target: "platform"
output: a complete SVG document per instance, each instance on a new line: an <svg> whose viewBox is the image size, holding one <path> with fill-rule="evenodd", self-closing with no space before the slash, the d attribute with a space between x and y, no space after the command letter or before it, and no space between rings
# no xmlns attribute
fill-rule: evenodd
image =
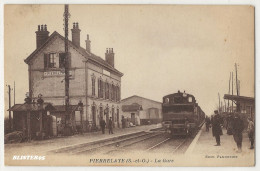
<svg viewBox="0 0 260 171"><path fill-rule="evenodd" d="M59 148L63 148L79 144L100 141L125 135L137 133L143 131L148 131L162 126L158 125L154 124L155 125L148 125L132 127L123 129L122 128L116 129L114 129L114 134L108 134L108 130L107 128L105 134L101 134L103 133L101 131L88 133L81 134L77 134L72 136L64 137L59 137L46 140L37 141L25 142L23 143L5 144L5 156L19 155L23 155L29 153L27 152L31 152L43 155L44 154L51 150L53 150Z"/></svg>
<svg viewBox="0 0 260 171"><path fill-rule="evenodd" d="M216 141L212 134L212 130L210 128L209 132L207 132L206 131L205 125L203 125L203 126L193 141L190 145L185 154L187 156L196 156L199 158L204 158L203 162L205 166L205 162L211 163L214 162L216 166L220 166L222 161L222 166L240 166L239 160L240 161L248 161L248 163L244 162L241 166L245 165L246 166L252 166L254 165L255 157L255 150L253 149L249 149L250 145L250 142L246 131L243 132L242 151L243 152L237 152L237 147L233 137L233 135L228 135L226 129L222 129L224 134L220 137L221 141L221 146L214 146L216 145ZM237 163L233 163L234 161L239 162Z"/></svg>

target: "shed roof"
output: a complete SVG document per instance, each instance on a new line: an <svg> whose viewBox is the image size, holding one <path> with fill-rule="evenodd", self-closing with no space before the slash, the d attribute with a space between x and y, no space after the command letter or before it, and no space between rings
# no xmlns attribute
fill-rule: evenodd
<svg viewBox="0 0 260 171"><path fill-rule="evenodd" d="M42 108L35 103L31 103L33 104L16 104L9 109L7 110L10 111L29 111L27 110L32 111L37 111L42 110ZM43 103L43 111L44 110L55 110L54 106L50 103Z"/></svg>
<svg viewBox="0 0 260 171"><path fill-rule="evenodd" d="M255 100L256 99L252 97L240 96L226 94L224 95L224 99L230 100L241 101L254 102Z"/></svg>
<svg viewBox="0 0 260 171"><path fill-rule="evenodd" d="M136 97L141 99L150 101L160 104L162 104L162 102L160 102L150 99L136 95L132 95L134 96L131 96L121 100L122 101L127 101L129 99Z"/></svg>

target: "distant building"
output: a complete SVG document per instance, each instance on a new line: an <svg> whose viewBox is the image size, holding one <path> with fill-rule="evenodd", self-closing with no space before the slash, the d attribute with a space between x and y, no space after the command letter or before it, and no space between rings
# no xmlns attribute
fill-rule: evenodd
<svg viewBox="0 0 260 171"><path fill-rule="evenodd" d="M158 123L162 121L162 103L149 99L135 95L121 100L122 109L123 113L122 114L127 121L132 123L135 125L142 125L152 123Z"/></svg>
<svg viewBox="0 0 260 171"><path fill-rule="evenodd" d="M106 49L105 60L91 52L91 42L88 35L87 36L85 48L80 47L80 31L78 23L74 23L71 30L72 36L72 41L69 41L69 65L70 79L69 90L70 106L78 105L81 101L83 104L82 114L76 107L72 114L71 123L74 128L78 125L83 124L83 129L85 130L99 127L100 118L103 118L108 121L109 117L112 117L115 127L120 126L120 107L121 85L121 78L123 74L115 68L114 61L114 53L113 48ZM41 94L44 102L52 103L57 110L51 113L57 117L58 128L62 128L64 126L65 114L65 88L64 59L65 61L64 44L65 38L57 32L55 31L49 36L46 25L41 25L36 32L36 50L24 60L27 65L28 63L29 85L29 92L32 99L37 99L38 95Z"/></svg>

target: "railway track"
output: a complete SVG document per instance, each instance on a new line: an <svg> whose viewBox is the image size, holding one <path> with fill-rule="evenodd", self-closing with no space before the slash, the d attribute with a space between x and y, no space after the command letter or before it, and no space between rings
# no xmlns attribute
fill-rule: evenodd
<svg viewBox="0 0 260 171"><path fill-rule="evenodd" d="M199 125L199 129L195 131L191 137L181 137L167 138L148 148L146 151L150 152L154 152L156 151L158 153L162 152L165 153L184 153L189 145L192 141L195 136L196 136L198 132L201 128L204 122L203 121L201 125Z"/></svg>
<svg viewBox="0 0 260 171"><path fill-rule="evenodd" d="M181 139L168 138L158 143L147 149L145 150L148 152L165 153L174 153L188 141L189 139L184 138L186 139L181 138Z"/></svg>
<svg viewBox="0 0 260 171"><path fill-rule="evenodd" d="M78 155L79 154L87 154L89 155L95 153L109 150L113 149L117 149L119 148L121 149L134 144L139 143L146 140L160 135L162 133L158 132L142 132L140 133L131 135L120 137L113 139L105 141L95 142L97 143L91 143L81 144L69 147L52 150L51 153L62 154Z"/></svg>
<svg viewBox="0 0 260 171"><path fill-rule="evenodd" d="M168 138L162 141L147 149L146 151L150 151L150 150L154 149L167 141L168 141L172 138Z"/></svg>
<svg viewBox="0 0 260 171"><path fill-rule="evenodd" d="M131 153L135 152L140 153L144 152L153 153L183 153L188 146L192 140L192 138L186 138L180 137L168 138L164 131L156 130L158 131L146 132L141 132L133 134L126 135L103 140L89 143L85 143L57 149L51 151L51 153L67 155L92 155L97 154L113 155Z"/></svg>

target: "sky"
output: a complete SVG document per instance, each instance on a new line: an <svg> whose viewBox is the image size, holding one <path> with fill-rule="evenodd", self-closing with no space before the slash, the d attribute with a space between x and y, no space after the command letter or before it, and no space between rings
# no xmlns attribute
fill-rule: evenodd
<svg viewBox="0 0 260 171"><path fill-rule="evenodd" d="M221 6L147 5L70 5L69 9L71 16L69 20L71 30L73 22L78 22L81 30L81 46L85 47L86 34L90 34L91 46L91 51L104 59L105 48L114 48L115 56L115 67L124 74L121 84L121 99L134 95L140 96L161 102L164 95L174 93L179 90L194 95L198 103L207 115L211 115L218 105L218 92L222 98L228 92L230 72L235 72L234 64L238 63L238 78L240 82L240 95L254 97L254 14L254 8L250 6ZM4 20L4 57L5 85L10 84L13 88L14 80L16 84L16 103L23 103L28 87L28 66L23 61L36 49L36 35L37 25L46 24L50 33L56 31L64 36L63 19L64 5L5 5ZM5 86L5 109L8 108L7 86ZM71 41L71 32L68 37Z"/></svg>

